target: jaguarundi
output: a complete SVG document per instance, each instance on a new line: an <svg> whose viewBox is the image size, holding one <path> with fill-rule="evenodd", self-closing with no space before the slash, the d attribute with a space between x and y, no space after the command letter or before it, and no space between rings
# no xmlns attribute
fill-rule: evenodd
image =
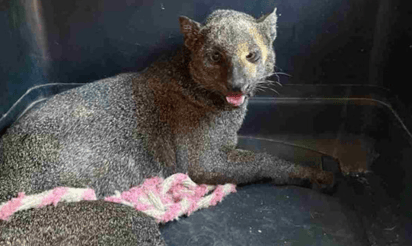
<svg viewBox="0 0 412 246"><path fill-rule="evenodd" d="M80 187L92 187L100 198L125 190L142 183L144 179L155 176L167 177L175 173L186 173L197 183L217 184L230 183L242 184L269 178L276 184L290 184L302 179L326 185L334 183L332 173L298 165L268 154L236 149L237 135L246 114L248 101L258 89L268 83L268 77L274 74L275 56L273 45L276 35L276 10L257 19L247 14L231 10L215 10L202 25L184 16L179 18L180 29L184 36L184 46L171 56L160 59L142 72L122 74L88 84L53 96L42 105L29 111L10 127L0 141L0 203L16 196L18 192L33 194L59 186ZM155 224L149 220L139 223L152 231L144 237L134 235L130 245L160 245L164 243ZM47 213L31 210L13 219L13 228L23 227L23 218L32 218L32 213L40 213L43 221L58 217L58 209L50 207ZM21 233L19 237L42 241L57 240L50 236L47 240L40 234ZM57 220L64 228L69 222L81 226L81 220L71 220L69 212L66 220ZM98 226L104 218L88 213L88 220ZM81 240L84 232L80 230L64 236ZM119 206L92 202L84 207ZM76 204L60 205L76 210ZM113 209L112 216L125 211Z"/></svg>

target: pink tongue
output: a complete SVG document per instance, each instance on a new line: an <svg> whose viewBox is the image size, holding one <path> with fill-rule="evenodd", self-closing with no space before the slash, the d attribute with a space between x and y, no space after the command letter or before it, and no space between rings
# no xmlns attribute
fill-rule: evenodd
<svg viewBox="0 0 412 246"><path fill-rule="evenodd" d="M235 106L240 106L244 101L244 97L245 99L244 95L236 95L234 96L227 96L226 99L228 102L229 103Z"/></svg>

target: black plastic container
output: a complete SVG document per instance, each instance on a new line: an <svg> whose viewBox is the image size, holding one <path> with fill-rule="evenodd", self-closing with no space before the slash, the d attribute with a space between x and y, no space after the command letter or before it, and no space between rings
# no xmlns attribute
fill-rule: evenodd
<svg viewBox="0 0 412 246"><path fill-rule="evenodd" d="M304 188L290 186L278 187L268 184L255 184L241 187L216 207L196 212L189 217L161 226L161 230L169 245L412 245L412 128L410 91L404 88L409 79L409 61L412 54L412 13L406 0L311 0L293 1L289 0L227 1L202 0L184 1L100 0L66 1L38 0L0 0L0 135L29 108L37 106L53 95L89 82L124 72L142 70L166 51L183 43L178 28L178 16L183 14L200 22L214 10L222 8L238 10L258 17L278 7L278 36L274 45L277 57L278 80L283 86L274 87L279 93L265 92L250 100L248 115L239 134L239 147L256 151L266 151L303 164L309 164L333 171L339 170L345 175L334 192L328 195Z"/></svg>

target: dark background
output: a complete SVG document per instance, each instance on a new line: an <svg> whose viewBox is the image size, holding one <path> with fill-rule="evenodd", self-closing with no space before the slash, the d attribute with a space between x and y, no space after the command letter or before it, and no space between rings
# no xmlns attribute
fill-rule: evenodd
<svg viewBox="0 0 412 246"><path fill-rule="evenodd" d="M178 15L185 15L200 22L215 9L226 8L242 11L257 17L273 11L274 7L278 7L278 37L274 44L277 55L277 70L289 73L293 77L281 76L280 82L286 84L357 84L381 86L389 89L403 101L406 106L412 109L412 101L409 90L412 49L412 11L408 6L409 0L264 0L260 1L230 0L161 1L135 0L89 0L67 1L39 0L0 0L0 117L30 88L39 84L62 82L77 82L84 83L128 71L139 71L147 66L165 51L183 43L178 27Z"/></svg>

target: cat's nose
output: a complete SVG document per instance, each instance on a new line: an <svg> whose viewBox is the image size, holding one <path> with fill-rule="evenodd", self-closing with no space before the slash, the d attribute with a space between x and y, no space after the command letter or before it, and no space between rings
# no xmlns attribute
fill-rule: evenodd
<svg viewBox="0 0 412 246"><path fill-rule="evenodd" d="M241 93L242 93L242 94L246 92L247 86L247 84L243 83L234 83L236 84L232 84L231 89L232 92Z"/></svg>
<svg viewBox="0 0 412 246"><path fill-rule="evenodd" d="M244 93L246 90L248 81L246 77L241 71L241 69L234 68L232 71L232 74L230 82L231 90L234 92Z"/></svg>

